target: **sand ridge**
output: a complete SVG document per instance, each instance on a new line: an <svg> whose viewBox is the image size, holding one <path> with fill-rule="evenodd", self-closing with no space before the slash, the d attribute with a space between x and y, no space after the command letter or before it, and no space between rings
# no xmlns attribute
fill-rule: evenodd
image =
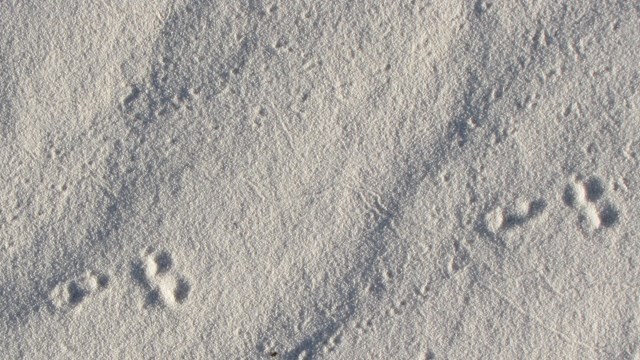
<svg viewBox="0 0 640 360"><path fill-rule="evenodd" d="M220 2L187 0L148 2L0 3L0 90L2 186L0 190L0 321L4 334L0 346L8 358L369 359L565 358L632 359L638 356L638 224L638 112L637 25L640 7L632 2L572 1L274 1Z"/></svg>

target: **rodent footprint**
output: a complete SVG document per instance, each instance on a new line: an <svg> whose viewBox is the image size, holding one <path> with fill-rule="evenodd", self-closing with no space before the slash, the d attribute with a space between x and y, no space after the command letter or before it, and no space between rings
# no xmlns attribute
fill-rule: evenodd
<svg viewBox="0 0 640 360"><path fill-rule="evenodd" d="M170 305L183 304L188 298L191 291L191 285L189 281L179 274L175 274L173 257L169 251L159 251L147 250L141 259L133 262L131 274L133 278L146 292L143 303L143 307Z"/></svg>

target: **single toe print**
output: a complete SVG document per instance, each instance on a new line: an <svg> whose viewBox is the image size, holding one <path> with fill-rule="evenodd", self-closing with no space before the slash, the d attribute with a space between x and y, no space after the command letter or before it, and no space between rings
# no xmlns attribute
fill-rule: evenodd
<svg viewBox="0 0 640 360"><path fill-rule="evenodd" d="M159 306L162 304L161 293L160 295L160 290L156 288L149 291L146 295L144 299L143 307L145 308Z"/></svg>
<svg viewBox="0 0 640 360"><path fill-rule="evenodd" d="M81 286L75 281L71 281L66 287L65 300L72 306L74 306L82 302L82 301L89 292Z"/></svg>
<svg viewBox="0 0 640 360"><path fill-rule="evenodd" d="M620 215L620 211L614 206L610 204L608 204L600 211L599 216L600 222L602 226L607 227L612 227L618 223Z"/></svg>
<svg viewBox="0 0 640 360"><path fill-rule="evenodd" d="M603 181L599 178L594 176L588 179L584 184L585 191L586 195L586 199L591 202L595 202L599 200L604 195L605 191L605 186Z"/></svg>
<svg viewBox="0 0 640 360"><path fill-rule="evenodd" d="M96 278L97 286L101 288L106 288L109 284L110 280L108 276L106 275L100 275Z"/></svg>
<svg viewBox="0 0 640 360"><path fill-rule="evenodd" d="M177 303L182 303L187 300L190 290L190 284L184 279L181 278L177 280L176 286L173 294L175 299Z"/></svg>
<svg viewBox="0 0 640 360"><path fill-rule="evenodd" d="M166 252L167 251L162 251L155 256L156 271L158 274L165 273L170 270L173 264L173 262L170 253Z"/></svg>
<svg viewBox="0 0 640 360"><path fill-rule="evenodd" d="M143 308L154 307L158 306L183 304L188 298L191 290L191 286L188 280L182 276L174 273L174 262L171 254L167 251L162 251L156 252L151 250L146 252L143 258L137 260L132 263L131 275L135 282L139 284L144 290L146 294L143 301Z"/></svg>
<svg viewBox="0 0 640 360"><path fill-rule="evenodd" d="M547 202L543 199L533 200L529 205L528 212L528 216L529 218L533 218L538 216L542 214L545 210L547 206Z"/></svg>

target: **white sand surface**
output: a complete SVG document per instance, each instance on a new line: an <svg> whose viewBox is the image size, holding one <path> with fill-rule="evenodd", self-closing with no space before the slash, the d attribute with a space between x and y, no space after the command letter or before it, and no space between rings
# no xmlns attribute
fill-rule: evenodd
<svg viewBox="0 0 640 360"><path fill-rule="evenodd" d="M3 1L0 9L0 359L640 359L640 2L636 0L416 0L78 1Z"/></svg>

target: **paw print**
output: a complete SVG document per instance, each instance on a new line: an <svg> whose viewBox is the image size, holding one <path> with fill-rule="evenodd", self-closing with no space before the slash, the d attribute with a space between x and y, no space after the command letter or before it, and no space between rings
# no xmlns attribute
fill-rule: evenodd
<svg viewBox="0 0 640 360"><path fill-rule="evenodd" d="M615 226L620 220L621 213L617 206L611 202L606 200L605 197L607 190L605 183L601 178L594 176L585 179L578 178L567 185L563 195L563 200L565 204L579 211L580 217L583 222L590 230L594 230L602 228L609 228Z"/></svg>
<svg viewBox="0 0 640 360"><path fill-rule="evenodd" d="M547 206L547 201L541 197L533 200L524 198L516 199L514 206L506 209L500 206L495 207L484 215L483 223L483 227L485 231L491 234L497 234L503 231L512 229L523 226L529 221L538 217L543 214Z"/></svg>
<svg viewBox="0 0 640 360"><path fill-rule="evenodd" d="M147 250L142 257L133 263L132 268L132 276L137 283L145 290L146 294L143 306L146 307L167 305L172 306L183 304L188 298L191 289L191 285L184 277L175 274L173 260L171 254L166 251L159 251Z"/></svg>
<svg viewBox="0 0 640 360"><path fill-rule="evenodd" d="M60 283L54 287L50 293L50 300L56 308L61 310L66 309L71 309L79 305L89 297L94 294L104 289L108 286L109 280L109 276L93 271L87 271L86 273L79 277Z"/></svg>

